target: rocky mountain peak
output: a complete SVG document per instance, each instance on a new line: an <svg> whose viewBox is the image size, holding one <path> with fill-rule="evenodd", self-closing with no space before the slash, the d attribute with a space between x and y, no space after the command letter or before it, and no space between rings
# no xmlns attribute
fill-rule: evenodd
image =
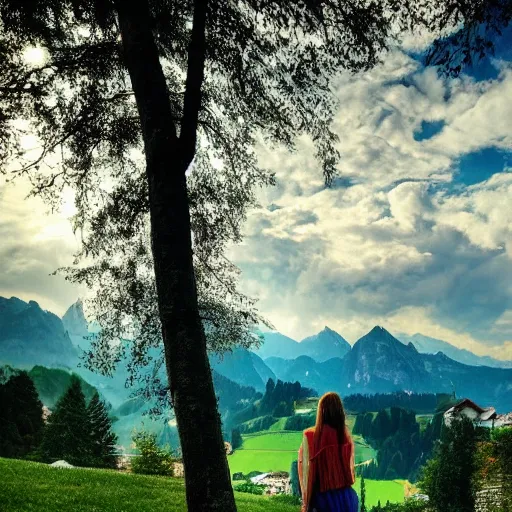
<svg viewBox="0 0 512 512"><path fill-rule="evenodd" d="M62 321L65 328L71 336L81 336L83 337L88 335L88 323L85 317L83 307L83 301L79 298L74 304L70 306L62 318Z"/></svg>

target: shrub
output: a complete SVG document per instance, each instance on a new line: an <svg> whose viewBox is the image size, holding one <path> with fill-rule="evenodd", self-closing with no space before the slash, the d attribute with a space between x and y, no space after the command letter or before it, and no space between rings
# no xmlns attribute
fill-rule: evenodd
<svg viewBox="0 0 512 512"><path fill-rule="evenodd" d="M132 438L135 444L136 449L139 451L139 455L133 458L131 466L132 472L140 474L173 476L173 454L167 449L163 449L158 446L156 440L156 435L145 432L136 432Z"/></svg>
<svg viewBox="0 0 512 512"><path fill-rule="evenodd" d="M262 416L249 421L242 424L237 427L240 432L245 434L263 431L267 430L276 422L276 418L270 415Z"/></svg>
<svg viewBox="0 0 512 512"><path fill-rule="evenodd" d="M295 431L301 431L314 426L316 421L316 414L312 413L313 414L296 414L292 416L288 417L285 423L284 430Z"/></svg>
<svg viewBox="0 0 512 512"><path fill-rule="evenodd" d="M235 491L240 492L258 495L263 495L266 486L262 484L256 484L249 481L244 482L233 487Z"/></svg>

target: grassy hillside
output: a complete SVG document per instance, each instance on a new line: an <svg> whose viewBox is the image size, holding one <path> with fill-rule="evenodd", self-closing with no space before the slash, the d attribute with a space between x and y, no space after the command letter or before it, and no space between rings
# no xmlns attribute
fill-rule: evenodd
<svg viewBox="0 0 512 512"><path fill-rule="evenodd" d="M137 475L106 470L88 469L60 469L37 463L0 458L0 503L2 512L20 512L28 510L39 512L67 511L82 512L100 511L105 512L149 512L155 510L165 510L171 512L185 511L184 480L160 477ZM378 501L402 502L404 498L404 481L381 481L365 480L367 506L376 505ZM278 499L235 493L239 512L298 512L300 508L289 505ZM354 489L359 492L360 483L357 479Z"/></svg>
<svg viewBox="0 0 512 512"><path fill-rule="evenodd" d="M41 401L50 408L52 408L68 387L73 373L64 370L52 368L48 368L41 366L35 366L29 371L29 375L33 381ZM81 386L87 401L91 399L96 389L79 376Z"/></svg>
<svg viewBox="0 0 512 512"><path fill-rule="evenodd" d="M152 512L156 510L164 510L168 512L183 512L185 508L184 480L160 477L136 475L105 470L83 469L59 469L36 463L0 458L0 508L2 512L20 512L30 510L36 512L72 511L77 512ZM235 493L239 512L298 512L299 507L288 505L278 499Z"/></svg>

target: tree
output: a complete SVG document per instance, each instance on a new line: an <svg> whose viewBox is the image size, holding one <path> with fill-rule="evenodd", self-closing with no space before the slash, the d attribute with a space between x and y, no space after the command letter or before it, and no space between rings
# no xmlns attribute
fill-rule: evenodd
<svg viewBox="0 0 512 512"><path fill-rule="evenodd" d="M91 427L85 400L78 377L73 374L69 387L57 403L55 409L50 416L44 430L41 446L41 453L44 459L49 460L63 459L72 464L83 466L95 465L91 444Z"/></svg>
<svg viewBox="0 0 512 512"><path fill-rule="evenodd" d="M502 488L503 498L502 503L504 511L512 511L512 483L511 478L506 476L512 475L512 428L503 427L494 430L492 434L492 440L495 451L495 457L498 462L499 471L500 471L503 483Z"/></svg>
<svg viewBox="0 0 512 512"><path fill-rule="evenodd" d="M273 410L272 415L277 418L286 417L291 416L294 412L293 407L293 403L282 401L277 404Z"/></svg>
<svg viewBox="0 0 512 512"><path fill-rule="evenodd" d="M364 416L364 418L362 426L362 433L363 437L367 438L371 438L373 419L374 421L373 413L369 412L367 412Z"/></svg>
<svg viewBox="0 0 512 512"><path fill-rule="evenodd" d="M33 382L26 371L22 371L17 374L11 375L8 381L0 386L0 402L2 406L0 410L0 456L9 457L24 457L37 448L40 443L43 429L42 404L39 398Z"/></svg>
<svg viewBox="0 0 512 512"><path fill-rule="evenodd" d="M104 402L100 399L99 395L96 391L87 407L87 412L90 429L91 446L92 454L95 460L95 465L113 468L117 466L117 458L115 454L115 445L117 441L117 435L112 432L112 423Z"/></svg>
<svg viewBox="0 0 512 512"><path fill-rule="evenodd" d="M131 469L135 473L142 474L155 475L172 476L174 469L172 453L168 449L160 448L157 443L155 434L151 434L143 431L134 433L133 440L136 448L139 454L132 459Z"/></svg>
<svg viewBox="0 0 512 512"><path fill-rule="evenodd" d="M38 0L29 4L8 0L1 4L2 34L0 63L2 115L0 120L1 160L19 156L21 123L12 123L13 118L31 122L43 146L41 156L20 169L33 180L34 191L51 200L51 193L69 187L75 190L78 212L74 226L84 234L84 255L95 258L93 266L71 273L71 279L99 287L96 304L108 308L99 315L104 329L89 362L104 362L110 371L116 362L107 338L122 336L126 317L132 318L134 367L148 362L148 349L162 342L169 387L162 395L174 404L184 457L188 510L235 510L206 350L209 338L225 348L229 341L251 341L246 322L257 317L249 298L240 309L229 300L242 297L233 286L235 269L222 257L227 242L240 239L240 225L254 200L253 187L273 180L259 169L252 149L261 133L270 142L293 148L297 135L310 134L326 179L330 182L337 169L336 137L329 128L336 104L328 83L339 69L362 70L372 67L393 36L395 27L406 28L413 21L421 24L426 13L437 12L430 2L366 1L342 2L229 2L145 0L113 2ZM48 52L48 64L29 70L21 57L26 44L41 44ZM446 10L449 23L455 15L462 26L478 17L455 1ZM221 280L213 294L204 292L208 284ZM211 157L225 161L224 170L213 166ZM145 170L132 154L143 151Z"/></svg>
<svg viewBox="0 0 512 512"><path fill-rule="evenodd" d="M232 430L231 438L231 442L233 450L235 450L241 447L243 442L241 434L239 429L236 428Z"/></svg>
<svg viewBox="0 0 512 512"><path fill-rule="evenodd" d="M475 500L474 489L472 483L472 478L475 467L475 457L477 437L475 427L470 419L463 417L453 421L449 428L445 425L442 430L440 442L436 448L434 457L425 464L419 486L429 497L429 504L438 512L449 510L455 512L470 512L474 510Z"/></svg>
<svg viewBox="0 0 512 512"><path fill-rule="evenodd" d="M391 421L389 416L386 410L382 408L377 414L373 420L371 427L371 432L369 437L378 441L386 439L391 433Z"/></svg>
<svg viewBox="0 0 512 512"><path fill-rule="evenodd" d="M293 496L301 497L301 491L299 482L298 465L298 461L296 460L292 461L290 471L291 492Z"/></svg>
<svg viewBox="0 0 512 512"><path fill-rule="evenodd" d="M362 474L361 478L360 489L360 512L367 512L366 504L365 503L366 495L364 477Z"/></svg>

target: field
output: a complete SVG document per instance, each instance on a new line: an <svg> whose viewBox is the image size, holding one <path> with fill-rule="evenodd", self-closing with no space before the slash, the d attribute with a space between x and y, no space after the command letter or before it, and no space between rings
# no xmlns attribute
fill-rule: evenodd
<svg viewBox="0 0 512 512"><path fill-rule="evenodd" d="M243 443L242 447L236 450L234 454L228 457L231 474L238 472L246 474L252 471L268 472L273 471L285 471L289 472L292 461L297 459L298 449L302 440L302 432L282 431L286 417L276 423L267 431L251 434L242 435ZM403 481L387 481L365 480L367 506L377 505L379 499L383 505L388 500L395 503L403 501L407 482ZM356 453L355 461L357 465L375 457L375 451L358 435L353 435ZM347 415L347 425L351 431L355 420L353 415ZM358 478L354 487L359 494L360 488L360 482Z"/></svg>
<svg viewBox="0 0 512 512"><path fill-rule="evenodd" d="M274 431L271 427L270 431L243 435L243 446L236 450L234 454L228 457L231 474L238 472L246 474L252 471L266 472L271 471L289 471L292 461L296 460L299 447L302 440L302 432L284 431ZM365 443L361 437L356 435L354 438L356 454L355 461L357 465L375 457L375 451Z"/></svg>
<svg viewBox="0 0 512 512"><path fill-rule="evenodd" d="M380 499L381 504L385 504L388 499L392 503L404 502L404 485L401 481L371 480L365 479L366 497L366 504L367 508L377 505L377 504ZM360 486L360 482L357 478L354 488L359 494Z"/></svg>
<svg viewBox="0 0 512 512"><path fill-rule="evenodd" d="M268 431L255 434L242 435L244 445L228 458L231 474L238 472L246 474L252 471L259 471L263 472L274 471L285 471L289 472L292 461L296 460L299 447L302 440L302 433L287 431L283 432L273 431Z"/></svg>
<svg viewBox="0 0 512 512"><path fill-rule="evenodd" d="M116 512L151 512L155 510L165 510L169 512L181 512L185 510L184 480L160 477L136 475L106 470L86 469L59 469L36 463L0 458L0 511L5 512L20 512L29 510L36 512ZM235 493L239 512L299 512L299 507L284 503L278 499Z"/></svg>

